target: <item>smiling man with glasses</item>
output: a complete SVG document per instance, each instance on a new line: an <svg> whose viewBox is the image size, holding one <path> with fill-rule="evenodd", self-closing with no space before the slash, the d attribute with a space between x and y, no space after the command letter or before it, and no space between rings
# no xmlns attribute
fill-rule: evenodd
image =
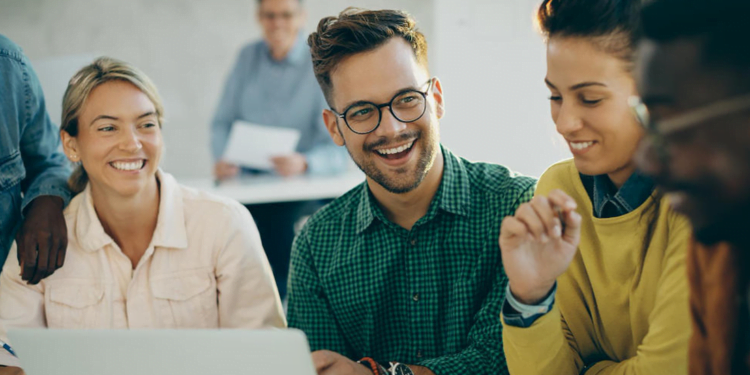
<svg viewBox="0 0 750 375"><path fill-rule="evenodd" d="M366 176L366 181L312 216L294 242L290 274L288 318L290 325L307 333L318 374L452 374L508 374L502 349L500 314L507 280L502 267L498 243L501 220L532 197L535 180L513 174L504 166L472 162L456 156L439 143L439 120L444 114L443 88L439 79L429 76L426 41L411 17L400 11L371 11L347 9L338 16L321 19L317 31L309 37L315 73L330 108L322 113L330 136L336 144L345 148Z"/></svg>
<svg viewBox="0 0 750 375"><path fill-rule="evenodd" d="M691 290L690 305L693 321L689 358L689 374L746 374L750 372L750 50L747 40L747 15L750 11L748 0L658 0L643 8L644 38L639 45L639 98L631 98L631 107L650 135L642 145L637 159L641 168L655 179L668 192L673 208L687 216L693 225L695 241L688 254L688 274Z"/></svg>

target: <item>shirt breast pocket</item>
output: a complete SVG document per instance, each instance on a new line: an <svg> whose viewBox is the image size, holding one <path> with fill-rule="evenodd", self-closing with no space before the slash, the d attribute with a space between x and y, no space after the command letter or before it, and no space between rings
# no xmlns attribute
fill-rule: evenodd
<svg viewBox="0 0 750 375"><path fill-rule="evenodd" d="M104 287L100 285L92 285L86 282L57 282L48 287L47 298L45 306L48 328L80 329L95 328L101 328L106 307L104 303Z"/></svg>
<svg viewBox="0 0 750 375"><path fill-rule="evenodd" d="M151 280L151 287L154 298L154 309L161 326L165 328L218 328L218 304L216 286L216 281L212 273L207 271L190 271L164 275L153 276Z"/></svg>

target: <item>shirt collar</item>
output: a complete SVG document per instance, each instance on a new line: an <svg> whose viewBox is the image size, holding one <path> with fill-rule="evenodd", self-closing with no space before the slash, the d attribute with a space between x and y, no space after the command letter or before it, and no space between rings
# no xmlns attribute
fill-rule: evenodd
<svg viewBox="0 0 750 375"><path fill-rule="evenodd" d="M445 146L440 145L444 161L444 168L440 186L430 205L427 213L421 221L429 221L437 215L438 208L444 211L457 215L468 216L470 211L470 202L471 194L469 177L462 160L454 155ZM367 182L365 182L361 194L356 215L357 223L356 227L358 235L368 228L373 222L375 218L382 222L388 221L385 217L370 191Z"/></svg>
<svg viewBox="0 0 750 375"><path fill-rule="evenodd" d="M652 179L636 171L628 179L619 190L616 187L606 175L601 175L593 176L593 191L592 202L597 217L602 217L605 207L608 202L613 202L620 210L619 214L623 215L633 211L644 203L651 195L655 187L655 184Z"/></svg>
<svg viewBox="0 0 750 375"><path fill-rule="evenodd" d="M160 169L156 172L156 177L160 183L160 201L156 227L151 241L154 247L177 248L186 248L188 243L185 225L185 216L181 190L173 177ZM95 211L91 194L91 184L89 183L83 192L76 218L76 237L82 249L89 252L96 251L115 241L106 233Z"/></svg>
<svg viewBox="0 0 750 375"><path fill-rule="evenodd" d="M273 62L280 63L286 63L294 65L299 65L310 59L309 49L307 47L306 41L304 33L300 32L297 36L293 45L291 49L287 55L283 60L279 61L273 59L271 55L269 46L268 46L267 42L263 41L265 48L266 55L269 60Z"/></svg>
<svg viewBox="0 0 750 375"><path fill-rule="evenodd" d="M181 188L174 178L169 174L162 172L160 168L157 172L157 177L161 184L160 191L161 197L157 224L152 241L153 246L167 248L187 248L188 242L185 221L184 202Z"/></svg>

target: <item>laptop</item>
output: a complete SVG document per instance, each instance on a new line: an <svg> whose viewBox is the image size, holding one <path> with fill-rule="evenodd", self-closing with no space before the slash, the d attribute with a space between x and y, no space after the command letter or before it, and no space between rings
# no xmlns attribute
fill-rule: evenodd
<svg viewBox="0 0 750 375"><path fill-rule="evenodd" d="M8 333L9 340L27 375L172 375L243 375L266 374L315 375L307 339L301 331L292 329L284 330L104 330L11 329Z"/></svg>

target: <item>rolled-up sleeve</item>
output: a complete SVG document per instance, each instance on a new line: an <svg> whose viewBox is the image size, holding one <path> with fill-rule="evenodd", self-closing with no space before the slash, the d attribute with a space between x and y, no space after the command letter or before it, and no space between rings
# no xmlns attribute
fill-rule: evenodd
<svg viewBox="0 0 750 375"><path fill-rule="evenodd" d="M0 60L2 71L19 77L10 77L7 81L17 79L23 82L24 93L13 96L24 101L16 104L23 109L20 121L20 151L26 175L21 184L24 197L22 204L22 212L34 198L44 195L49 195L61 197L66 206L72 196L67 187L67 180L70 174L69 163L60 149L59 129L51 120L47 112L43 92L36 74L26 58L22 56L22 63L18 63L9 59Z"/></svg>

